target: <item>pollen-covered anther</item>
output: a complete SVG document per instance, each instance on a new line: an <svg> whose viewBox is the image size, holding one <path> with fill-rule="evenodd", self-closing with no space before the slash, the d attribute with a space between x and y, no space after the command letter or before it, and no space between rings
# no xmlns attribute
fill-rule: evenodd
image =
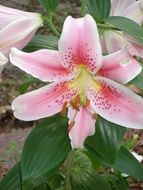
<svg viewBox="0 0 143 190"><path fill-rule="evenodd" d="M80 101L80 95L79 94L70 102L73 107L74 108L79 111Z"/></svg>
<svg viewBox="0 0 143 190"><path fill-rule="evenodd" d="M97 119L97 115L98 114L94 113L92 114L92 118L96 120Z"/></svg>
<svg viewBox="0 0 143 190"><path fill-rule="evenodd" d="M90 100L86 98L86 102L85 107L88 107L90 104Z"/></svg>
<svg viewBox="0 0 143 190"><path fill-rule="evenodd" d="M67 108L67 104L69 103L65 102L63 105L62 110L60 111L61 112L59 113L63 115L65 112Z"/></svg>

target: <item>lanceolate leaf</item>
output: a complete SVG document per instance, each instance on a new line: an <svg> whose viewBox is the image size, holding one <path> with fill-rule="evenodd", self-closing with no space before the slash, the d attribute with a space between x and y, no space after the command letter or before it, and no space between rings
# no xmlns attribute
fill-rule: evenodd
<svg viewBox="0 0 143 190"><path fill-rule="evenodd" d="M143 180L143 166L129 151L123 147L121 147L119 153L118 151L118 155L117 155L115 163L112 166L113 168L123 173L127 174L136 178L136 179Z"/></svg>
<svg viewBox="0 0 143 190"><path fill-rule="evenodd" d="M110 0L87 0L87 6L90 13L95 18L105 18L109 16L110 11L111 7L111 3Z"/></svg>
<svg viewBox="0 0 143 190"><path fill-rule="evenodd" d="M106 163L113 164L116 158L118 152L122 143L125 131L125 128L122 127L118 125L112 123L100 117L98 117L96 124L96 130L95 134L87 139L86 144L87 149L95 154L98 159L99 157L99 160Z"/></svg>
<svg viewBox="0 0 143 190"><path fill-rule="evenodd" d="M36 127L33 130L27 139L23 149L21 161L21 168L23 184L23 190L31 190L38 185L46 180L52 174L56 167L58 167L61 162L63 162L70 150L70 144L67 131L68 120L65 117L56 115L57 116L50 117L46 119Z"/></svg>
<svg viewBox="0 0 143 190"><path fill-rule="evenodd" d="M0 183L0 190L22 190L21 187L21 183L20 168L20 163L17 163L9 172L5 177Z"/></svg>
<svg viewBox="0 0 143 190"><path fill-rule="evenodd" d="M134 38L140 43L143 44L143 28L138 24L132 20L131 19L119 16L111 16L113 17L109 17L105 19L105 23L106 22L115 27L116 28L117 28L133 37Z"/></svg>
<svg viewBox="0 0 143 190"><path fill-rule="evenodd" d="M24 49L24 51L30 52L42 49L46 49L57 50L58 42L58 37L54 36L42 35L36 35L32 40Z"/></svg>

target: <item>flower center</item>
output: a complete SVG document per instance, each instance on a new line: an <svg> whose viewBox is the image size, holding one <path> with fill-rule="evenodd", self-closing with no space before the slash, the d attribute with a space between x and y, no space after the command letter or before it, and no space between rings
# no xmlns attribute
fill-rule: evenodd
<svg viewBox="0 0 143 190"><path fill-rule="evenodd" d="M87 107L89 104L90 103L88 99L87 98L87 92L89 87L92 86L93 86L98 89L99 87L99 85L95 79L94 81L93 74L91 74L86 66L81 64L82 65L79 65L77 69L75 78L72 82L73 87L77 89L77 91L76 95L73 99L72 102L73 106L78 109L80 105L81 106Z"/></svg>

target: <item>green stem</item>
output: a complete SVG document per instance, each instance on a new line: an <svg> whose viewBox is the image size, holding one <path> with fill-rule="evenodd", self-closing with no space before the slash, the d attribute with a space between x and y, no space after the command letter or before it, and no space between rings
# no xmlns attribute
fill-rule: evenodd
<svg viewBox="0 0 143 190"><path fill-rule="evenodd" d="M46 17L48 16L43 16L43 20L45 20L49 27L57 37L58 36L60 35L56 28L55 27L52 21L52 16Z"/></svg>
<svg viewBox="0 0 143 190"><path fill-rule="evenodd" d="M81 0L81 9L82 15L83 17L86 13L86 0Z"/></svg>
<svg viewBox="0 0 143 190"><path fill-rule="evenodd" d="M72 190L70 179L70 174L71 164L72 156L72 152L70 152L67 158L66 165L66 170L67 168L66 173L66 190Z"/></svg>

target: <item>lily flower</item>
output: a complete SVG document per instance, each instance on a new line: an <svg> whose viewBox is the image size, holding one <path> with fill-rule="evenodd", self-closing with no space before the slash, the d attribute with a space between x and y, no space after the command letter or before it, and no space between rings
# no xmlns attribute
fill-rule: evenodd
<svg viewBox="0 0 143 190"><path fill-rule="evenodd" d="M143 45L140 44L134 39L128 35L121 31L118 31L106 30L102 33L101 37L101 41L102 47L103 52L108 53L112 53L120 49L124 46L127 46L128 51L133 55L143 57ZM143 24L143 0L137 0L139 1L133 0L128 0L124 1L120 0L111 0L111 7L110 16L122 16L131 19L141 25Z"/></svg>
<svg viewBox="0 0 143 190"><path fill-rule="evenodd" d="M15 48L21 49L25 47L32 38L37 30L37 29L43 25L43 21L41 15L38 13L32 13L10 8L0 5L0 69L2 68L1 65L8 61L8 56L12 47L17 47Z"/></svg>
<svg viewBox="0 0 143 190"><path fill-rule="evenodd" d="M96 24L94 20L90 15L84 16L86 17L75 19L70 16L69 15L65 21L62 33L58 43L58 47L59 51L49 50L45 49L36 51L32 53L26 53L16 49L17 48L12 48L10 55L10 61L16 66L28 73L44 81L52 82L50 84L41 88L17 97L12 103L12 108L14 111L14 115L19 119L27 121L34 120L50 116L64 110L68 107L69 126L68 129L71 142L72 148L82 148L87 137L95 133L95 125L97 114L114 123L131 128L143 128L143 99L134 93L126 87L122 85L128 82L140 73L141 67L138 63L128 52L125 48L107 56L102 56L101 48Z"/></svg>

